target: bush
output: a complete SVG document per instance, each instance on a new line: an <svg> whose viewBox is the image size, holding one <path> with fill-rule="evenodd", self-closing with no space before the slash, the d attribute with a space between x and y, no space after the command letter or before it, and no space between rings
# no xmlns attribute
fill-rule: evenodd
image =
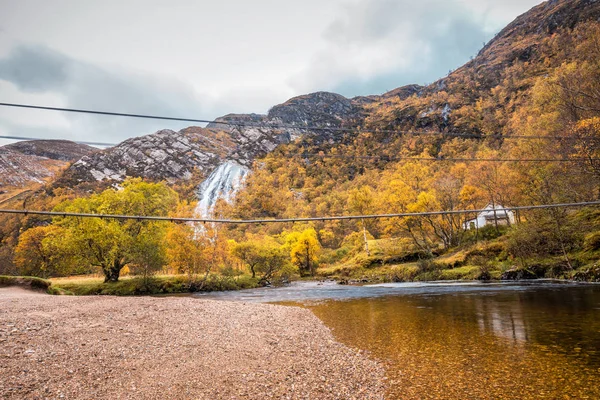
<svg viewBox="0 0 600 400"><path fill-rule="evenodd" d="M351 247L342 247L334 250L332 249L324 249L318 260L319 264L324 264L331 265L341 261L349 255L351 251Z"/></svg>
<svg viewBox="0 0 600 400"><path fill-rule="evenodd" d="M435 262L430 258L425 258L427 259L422 259L417 262L418 267L420 272L431 272L438 271L444 268L443 267L443 266Z"/></svg>
<svg viewBox="0 0 600 400"><path fill-rule="evenodd" d="M537 275L533 272L527 269L523 268L514 267L502 273L501 280L526 280L537 279Z"/></svg>
<svg viewBox="0 0 600 400"><path fill-rule="evenodd" d="M17 286L47 291L51 285L50 281L40 278L36 277L20 276L0 276L0 287Z"/></svg>
<svg viewBox="0 0 600 400"><path fill-rule="evenodd" d="M477 266L464 266L459 268L442 270L441 273L441 279L446 280L473 280L478 279L481 274L481 269Z"/></svg>
<svg viewBox="0 0 600 400"><path fill-rule="evenodd" d="M413 281L419 272L419 267L416 265L400 265L393 268L387 277L389 281L394 282L408 282Z"/></svg>
<svg viewBox="0 0 600 400"><path fill-rule="evenodd" d="M587 234L584 239L583 249L586 251L593 251L600 250L600 231L598 231Z"/></svg>
<svg viewBox="0 0 600 400"><path fill-rule="evenodd" d="M414 280L417 281L437 281L442 280L442 272L439 270L436 270L432 271L421 273L416 276Z"/></svg>
<svg viewBox="0 0 600 400"><path fill-rule="evenodd" d="M487 225L483 227L478 229L472 229L468 230L465 234L466 235L464 240L468 243L474 243L479 240L480 241L486 241L493 240L505 235L509 231L509 227L505 225L499 225L497 230L495 225Z"/></svg>

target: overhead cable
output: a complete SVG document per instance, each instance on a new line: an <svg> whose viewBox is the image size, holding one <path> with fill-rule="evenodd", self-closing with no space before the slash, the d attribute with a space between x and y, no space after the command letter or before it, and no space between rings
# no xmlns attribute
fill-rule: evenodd
<svg viewBox="0 0 600 400"><path fill-rule="evenodd" d="M161 221L187 223L203 223L226 224L262 224L329 221L348 220L383 219L417 217L425 217L447 215L454 215L475 214L490 211L489 209L436 211L411 213L382 214L368 215L327 216L323 217L297 218L271 219L251 219L247 220L227 219L183 218L160 216L147 216L125 215L80 213L49 211L27 210L0 209L0 214L42 215L42 216L65 217L96 218L104 219ZM542 205L535 205L499 208L491 211L498 213L510 211L547 209L564 208L577 208L591 206L600 206L600 201L590 201L592 202L569 203Z"/></svg>
<svg viewBox="0 0 600 400"><path fill-rule="evenodd" d="M478 158L430 157L415 157L411 156L401 157L375 156L356 156L340 154L302 153L298 155L305 158L312 157L331 158L354 159L370 159L388 161L429 161L440 162L444 161L453 162L579 162L600 161L600 158L565 158L561 159L539 158L527 158L523 159L515 158L500 159L496 158Z"/></svg>
<svg viewBox="0 0 600 400"><path fill-rule="evenodd" d="M78 113L123 117L164 120L171 121L187 122L207 124L215 124L227 126L266 129L283 129L322 132L340 132L381 133L397 135L435 136L480 139L503 139L556 140L568 140L573 138L564 136L524 135L508 135L508 136L496 134L488 135L483 135L463 133L428 132L367 129L336 127L328 127L290 124L279 124L255 123L243 121L227 120L216 120L189 118L172 117L144 114L125 113L82 109L43 106L37 105L12 103L0 103L0 106L7 107Z"/></svg>
<svg viewBox="0 0 600 400"><path fill-rule="evenodd" d="M413 156L399 157L394 157L382 155L375 156L361 155L308 153L298 153L299 156L305 158L325 158L378 160L389 162L394 161L425 161L440 162L444 161L449 162L525 162L529 163L540 162L546 163L557 162L563 163L576 162L581 162L600 161L598 158L565 158L561 159L541 158L528 158L524 159L514 158L503 159L495 158L468 158L462 157L458 158L450 157L417 157ZM25 140L70 140L68 139L54 139L14 136L0 135L0 139ZM72 141L76 143L97 146L116 146L116 144L111 143L80 141Z"/></svg>

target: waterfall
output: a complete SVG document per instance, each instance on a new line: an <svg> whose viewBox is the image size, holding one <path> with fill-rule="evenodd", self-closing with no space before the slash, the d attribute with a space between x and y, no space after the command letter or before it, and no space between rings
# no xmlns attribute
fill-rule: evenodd
<svg viewBox="0 0 600 400"><path fill-rule="evenodd" d="M197 192L199 200L196 210L196 214L203 218L208 218L211 214L213 207L218 199L224 199L228 202L239 188L244 178L250 170L232 161L227 161L221 165L208 176L200 185Z"/></svg>

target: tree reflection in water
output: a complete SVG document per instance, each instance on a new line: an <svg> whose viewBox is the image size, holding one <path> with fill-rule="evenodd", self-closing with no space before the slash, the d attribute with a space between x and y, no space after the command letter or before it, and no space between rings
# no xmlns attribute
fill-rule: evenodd
<svg viewBox="0 0 600 400"><path fill-rule="evenodd" d="M600 389L597 384L600 373L600 286L570 287L532 287L525 291L476 292L397 296L324 302L307 306L330 327L339 340L349 345L368 350L376 357L387 364L390 381L390 398L425 399L570 398L600 398Z"/></svg>

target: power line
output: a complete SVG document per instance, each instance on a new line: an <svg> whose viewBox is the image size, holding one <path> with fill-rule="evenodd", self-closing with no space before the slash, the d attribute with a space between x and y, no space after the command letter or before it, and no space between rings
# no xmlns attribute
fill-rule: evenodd
<svg viewBox="0 0 600 400"><path fill-rule="evenodd" d="M22 210L0 209L0 214L45 215L43 216L94 218L128 220L136 220L140 221L144 220L155 221L203 223L228 224L256 224L279 223L304 222L316 222L344 220L385 219L398 218L472 214L488 211L488 209L439 211L412 213L385 214L367 215L337 216L302 218L270 219L258 219L244 220L222 219L177 218L173 217L100 214L58 212L31 210ZM600 201L595 201L591 202L569 203L543 205L536 205L512 207L507 207L496 209L495 212L500 213L509 211L547 209L562 208L577 208L589 206L600 206Z"/></svg>
<svg viewBox="0 0 600 400"><path fill-rule="evenodd" d="M333 158L352 159L379 159L385 161L407 161L411 160L422 161L435 161L440 162L444 161L453 162L577 162L600 161L598 158L577 158L555 159L535 159L531 158L527 159L519 159L511 158L507 159L485 158L445 158L441 157L437 158L433 157L410 157L412 156L402 157L374 156L357 156L334 154L303 153L299 156L328 158L329 157Z"/></svg>
<svg viewBox="0 0 600 400"><path fill-rule="evenodd" d="M328 127L321 127L304 125L282 124L260 124L241 121L213 120L189 118L170 117L146 114L119 113L115 112L80 109L67 108L43 106L27 104L7 103L0 103L0 106L63 112L92 114L99 115L161 120L198 123L217 124L228 126L270 129L284 129L308 131L343 132L381 133L398 135L431 136L454 137L461 138L484 139L492 138L499 139L527 139L532 140L536 139L547 140L572 140L573 138L564 136L520 135L513 135L507 136L495 134L493 135L480 135L464 133L424 132L408 131L386 130L363 130L356 128Z"/></svg>
<svg viewBox="0 0 600 400"><path fill-rule="evenodd" d="M440 162L444 161L449 162L526 162L530 163L539 162L543 162L547 163L554 162L566 163L573 162L579 162L600 161L598 158L576 158L554 159L545 158L539 159L534 158L522 159L513 158L507 159L485 158L470 158L420 157L409 156L405 157L394 157L382 155L378 156L337 154L303 153L298 153L299 156L305 158L329 158L365 160L400 161L427 161ZM0 135L0 139L25 140L69 140L67 139L51 139L15 136ZM118 144L100 142L72 141L76 143L97 146L115 146Z"/></svg>

